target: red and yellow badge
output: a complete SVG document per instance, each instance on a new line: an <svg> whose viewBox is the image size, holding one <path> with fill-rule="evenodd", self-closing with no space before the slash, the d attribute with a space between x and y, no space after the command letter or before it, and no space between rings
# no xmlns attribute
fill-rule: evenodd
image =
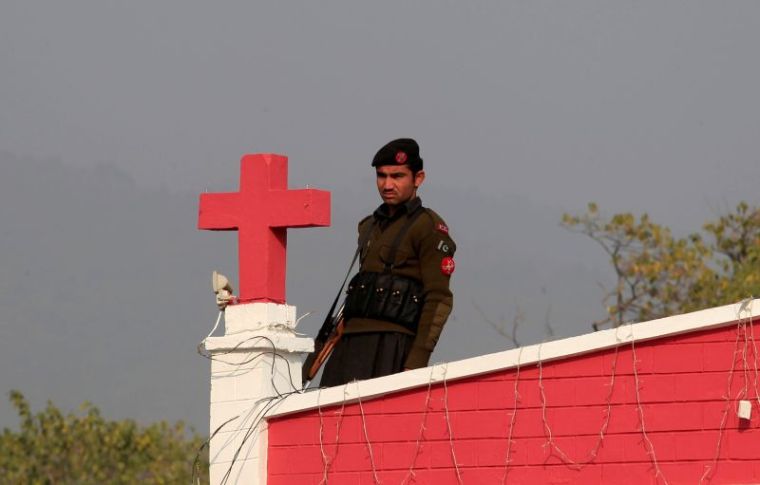
<svg viewBox="0 0 760 485"><path fill-rule="evenodd" d="M407 162L407 158L408 158L406 153L402 151L398 151L395 156L395 161L399 164L403 164Z"/></svg>
<svg viewBox="0 0 760 485"><path fill-rule="evenodd" d="M449 229L445 224L441 223L437 223L436 230L444 234L448 235L449 233Z"/></svg>
<svg viewBox="0 0 760 485"><path fill-rule="evenodd" d="M449 276L454 273L456 265L454 259L451 257L444 257L441 262L441 271L443 275Z"/></svg>

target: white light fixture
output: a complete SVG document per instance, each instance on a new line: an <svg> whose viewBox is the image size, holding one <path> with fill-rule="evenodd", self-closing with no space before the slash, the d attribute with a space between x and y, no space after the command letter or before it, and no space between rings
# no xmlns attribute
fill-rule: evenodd
<svg viewBox="0 0 760 485"><path fill-rule="evenodd" d="M748 400L740 400L737 413L739 418L743 420L749 420L751 417L751 402Z"/></svg>
<svg viewBox="0 0 760 485"><path fill-rule="evenodd" d="M229 282L228 278L222 274L216 271L213 271L212 276L212 287L216 297L216 303L220 310L224 310L229 303L236 297L233 294L233 289Z"/></svg>

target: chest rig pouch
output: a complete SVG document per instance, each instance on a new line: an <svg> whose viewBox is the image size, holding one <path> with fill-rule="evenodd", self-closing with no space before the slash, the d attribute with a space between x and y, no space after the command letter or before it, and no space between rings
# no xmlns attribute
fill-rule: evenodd
<svg viewBox="0 0 760 485"><path fill-rule="evenodd" d="M347 322L352 318L368 318L391 322L402 326L411 332L416 333L423 305L423 286L420 281L393 273L393 262L401 242L415 220L423 211L418 209L408 216L407 220L397 234L390 249L385 267L383 272L367 272L361 271L355 275L349 283L344 310L344 316ZM362 237L361 245L365 244L367 237ZM374 224L370 226L369 234L372 230Z"/></svg>

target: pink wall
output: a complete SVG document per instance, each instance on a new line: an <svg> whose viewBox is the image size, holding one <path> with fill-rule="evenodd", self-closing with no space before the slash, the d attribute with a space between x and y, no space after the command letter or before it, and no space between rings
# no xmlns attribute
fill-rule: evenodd
<svg viewBox="0 0 760 485"><path fill-rule="evenodd" d="M710 483L746 483L760 481L760 412L756 379L758 363L749 327L730 325L717 330L689 334L619 347L616 368L614 349L523 368L518 372L513 369L433 386L429 393L426 387L348 405L327 407L271 420L269 431L269 485L320 483L326 475L330 484L420 483L445 484L499 484L506 475L509 484L564 483L606 483L623 484L662 483L698 483L708 467L712 472ZM736 417L737 399L725 400L730 375L732 379L731 396L736 397L746 387L747 398L752 401L752 420L747 424ZM641 407L637 403L633 358L635 350ZM508 437L512 432L511 461L506 465ZM515 408L515 385L516 379L520 398ZM720 443L718 462L713 461ZM644 432L641 425L640 409L643 414ZM595 459L592 452L599 442Z"/></svg>

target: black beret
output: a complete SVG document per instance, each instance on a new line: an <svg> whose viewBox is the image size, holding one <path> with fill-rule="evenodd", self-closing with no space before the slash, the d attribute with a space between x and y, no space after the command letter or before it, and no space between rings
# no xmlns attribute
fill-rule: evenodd
<svg viewBox="0 0 760 485"><path fill-rule="evenodd" d="M419 146L415 140L408 138L399 138L391 141L382 147L375 155L372 162L372 166L376 167L390 165L408 165L413 172L417 172L423 168L423 161L419 154Z"/></svg>

